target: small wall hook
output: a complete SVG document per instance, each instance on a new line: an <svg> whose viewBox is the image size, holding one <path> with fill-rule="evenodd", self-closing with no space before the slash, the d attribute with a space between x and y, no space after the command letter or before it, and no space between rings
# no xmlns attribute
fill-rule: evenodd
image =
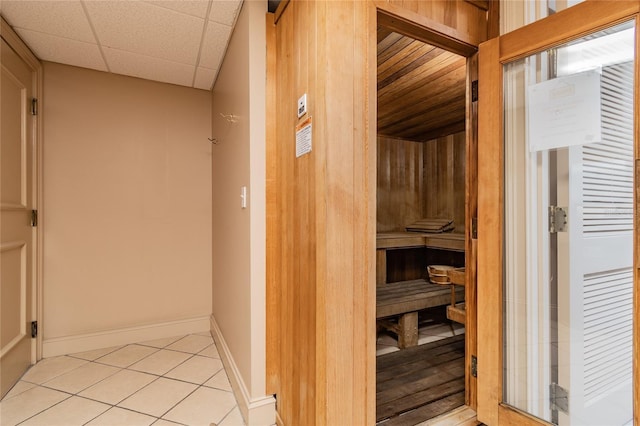
<svg viewBox="0 0 640 426"><path fill-rule="evenodd" d="M207 138L209 141L215 145L217 145L219 142L217 138Z"/></svg>

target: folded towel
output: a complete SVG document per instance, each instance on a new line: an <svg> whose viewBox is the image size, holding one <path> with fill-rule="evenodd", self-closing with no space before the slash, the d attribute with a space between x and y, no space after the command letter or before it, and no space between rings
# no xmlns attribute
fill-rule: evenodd
<svg viewBox="0 0 640 426"><path fill-rule="evenodd" d="M407 226L406 229L409 232L415 232L438 233L453 231L454 227L453 220L448 219L426 218L417 221Z"/></svg>

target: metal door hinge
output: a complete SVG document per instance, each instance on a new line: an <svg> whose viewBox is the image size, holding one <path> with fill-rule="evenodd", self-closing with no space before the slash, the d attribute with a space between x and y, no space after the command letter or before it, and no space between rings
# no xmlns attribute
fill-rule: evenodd
<svg viewBox="0 0 640 426"><path fill-rule="evenodd" d="M566 230L567 220L567 212L566 208L554 206L549 206L549 232L552 233L563 232Z"/></svg>
<svg viewBox="0 0 640 426"><path fill-rule="evenodd" d="M32 227L36 227L38 224L38 214L37 210L32 210L31 213L31 225Z"/></svg>
<svg viewBox="0 0 640 426"><path fill-rule="evenodd" d="M37 336L38 327L37 321L32 321L31 324L31 336L32 338L36 338Z"/></svg>
<svg viewBox="0 0 640 426"><path fill-rule="evenodd" d="M32 98L31 107L31 114L35 116L36 115L38 115L38 102L37 98Z"/></svg>
<svg viewBox="0 0 640 426"><path fill-rule="evenodd" d="M568 391L556 383L552 383L550 386L550 399L551 409L559 411L569 414L569 400Z"/></svg>
<svg viewBox="0 0 640 426"><path fill-rule="evenodd" d="M471 101L474 102L478 101L478 80L475 80L471 82Z"/></svg>
<svg viewBox="0 0 640 426"><path fill-rule="evenodd" d="M472 355L471 358L471 373L472 377L477 378L477 357L474 355Z"/></svg>
<svg viewBox="0 0 640 426"><path fill-rule="evenodd" d="M477 232L478 222L476 217L472 217L474 218L471 218L471 238L473 239L477 239Z"/></svg>

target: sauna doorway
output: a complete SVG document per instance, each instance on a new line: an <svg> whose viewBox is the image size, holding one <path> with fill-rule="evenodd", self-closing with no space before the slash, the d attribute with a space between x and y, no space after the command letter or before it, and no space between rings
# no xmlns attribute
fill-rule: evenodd
<svg viewBox="0 0 640 426"><path fill-rule="evenodd" d="M385 25L385 19L379 14L377 32L377 137L376 276L376 422L380 425L414 425L443 415L464 406L475 407L475 383L470 366L475 357L475 270L470 217L475 217L473 189L475 165L475 113L468 82L475 73L475 60L436 45L423 37L412 37L410 28L400 29Z"/></svg>

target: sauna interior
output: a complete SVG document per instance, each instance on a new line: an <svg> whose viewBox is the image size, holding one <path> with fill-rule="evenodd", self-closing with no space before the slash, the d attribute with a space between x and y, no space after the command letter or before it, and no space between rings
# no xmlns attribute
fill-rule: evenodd
<svg viewBox="0 0 640 426"><path fill-rule="evenodd" d="M377 179L376 321L377 327L376 422L382 425L412 425L439 416L465 404L465 311L464 307L465 221L465 104L466 58L379 26L377 30Z"/></svg>

